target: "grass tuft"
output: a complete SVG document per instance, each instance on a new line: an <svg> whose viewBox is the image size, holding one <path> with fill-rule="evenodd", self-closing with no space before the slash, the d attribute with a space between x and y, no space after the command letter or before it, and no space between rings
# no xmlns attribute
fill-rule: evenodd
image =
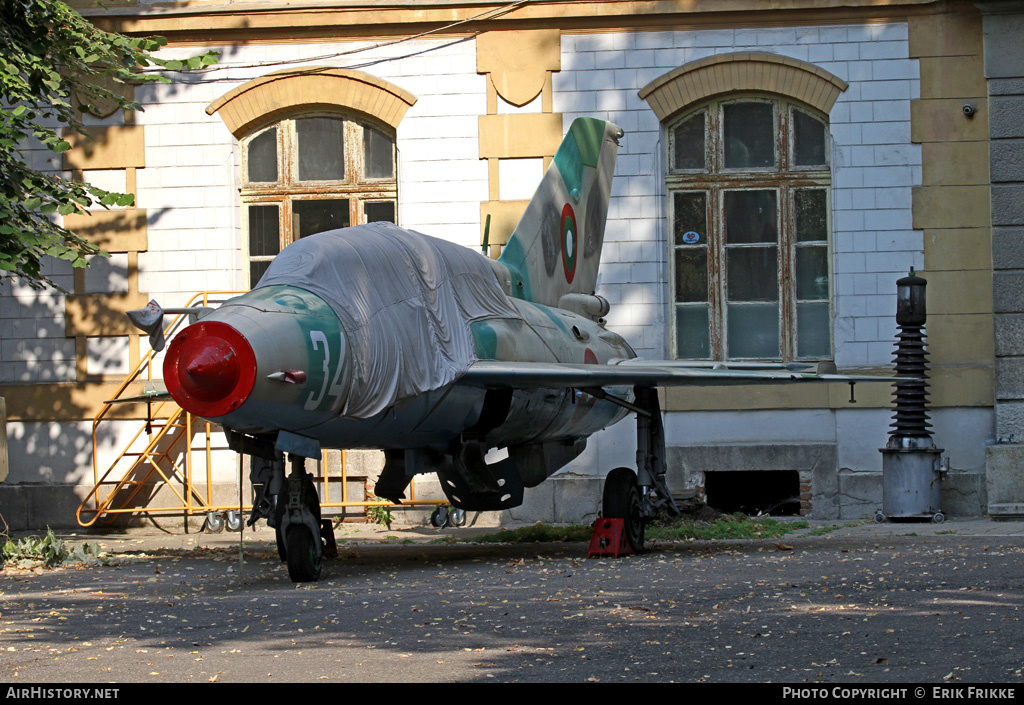
<svg viewBox="0 0 1024 705"><path fill-rule="evenodd" d="M657 520L648 525L646 535L649 540L709 540L777 538L801 528L806 528L808 522L784 522L769 518L752 518L743 514L735 514L723 516L711 522L705 522L690 520Z"/></svg>
<svg viewBox="0 0 1024 705"><path fill-rule="evenodd" d="M501 530L496 533L480 535L465 540L472 543L511 543L516 544L546 542L586 542L590 540L592 527L587 525L580 525L556 526L544 524L536 524L507 530Z"/></svg>

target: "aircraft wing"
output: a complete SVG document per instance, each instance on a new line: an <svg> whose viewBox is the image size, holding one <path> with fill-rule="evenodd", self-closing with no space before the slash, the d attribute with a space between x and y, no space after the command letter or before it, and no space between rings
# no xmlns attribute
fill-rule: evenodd
<svg viewBox="0 0 1024 705"><path fill-rule="evenodd" d="M575 364L498 361L485 360L475 362L457 383L463 385L486 388L589 388L611 386L710 386L797 383L907 382L907 377L886 377L861 375L819 374L788 369L783 365L774 368L746 367L718 369L675 365L670 361L624 362L617 364Z"/></svg>

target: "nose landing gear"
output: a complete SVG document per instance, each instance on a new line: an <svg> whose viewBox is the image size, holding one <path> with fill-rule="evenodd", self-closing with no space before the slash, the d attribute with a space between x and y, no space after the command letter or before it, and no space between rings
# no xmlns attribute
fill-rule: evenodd
<svg viewBox="0 0 1024 705"><path fill-rule="evenodd" d="M285 504L276 533L279 553L284 545L284 558L287 562L289 576L293 582L310 582L318 580L321 574L324 551L324 542L321 536L321 509L318 495L311 476L305 471L305 458L294 454L290 456L291 472L287 480Z"/></svg>

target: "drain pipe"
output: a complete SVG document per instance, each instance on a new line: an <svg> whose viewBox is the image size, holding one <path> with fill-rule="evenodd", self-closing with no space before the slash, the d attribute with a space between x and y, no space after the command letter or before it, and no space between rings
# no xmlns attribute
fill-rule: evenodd
<svg viewBox="0 0 1024 705"><path fill-rule="evenodd" d="M942 449L935 447L928 420L927 363L924 328L926 323L926 280L917 276L912 267L909 276L897 280L897 323L900 329L895 354L896 376L908 379L894 384L895 412L887 446L879 450L883 455L883 508L873 517L878 524L887 520L930 520L940 524L945 518L940 508L940 479L945 469L941 464Z"/></svg>

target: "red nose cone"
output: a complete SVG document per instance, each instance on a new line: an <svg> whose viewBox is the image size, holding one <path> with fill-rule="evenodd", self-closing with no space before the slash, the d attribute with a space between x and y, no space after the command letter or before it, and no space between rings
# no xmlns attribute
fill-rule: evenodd
<svg viewBox="0 0 1024 705"><path fill-rule="evenodd" d="M182 356L184 363L180 376L181 386L189 395L203 401L212 402L222 399L234 389L239 377L238 356L232 346L222 339L211 337L206 337L185 343L187 352Z"/></svg>
<svg viewBox="0 0 1024 705"><path fill-rule="evenodd" d="M176 336L170 345L164 363L164 377L168 390L181 407L195 415L210 418L226 415L240 406L252 391L256 370L255 356L247 340L233 327L218 321L201 322L189 327Z"/></svg>

